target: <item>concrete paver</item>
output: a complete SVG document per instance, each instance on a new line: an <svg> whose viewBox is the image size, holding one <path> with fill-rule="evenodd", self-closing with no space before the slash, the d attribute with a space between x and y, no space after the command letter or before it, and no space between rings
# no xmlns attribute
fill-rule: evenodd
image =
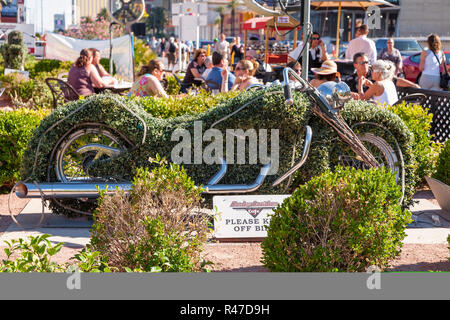
<svg viewBox="0 0 450 320"><path fill-rule="evenodd" d="M13 222L9 227L0 237L0 245L5 240L9 241L13 239L24 238L45 234L50 234L51 236L49 240L55 243L64 242L66 246L75 248L84 246L89 243L91 234L89 229L92 224L87 217L76 219L69 219L65 217L52 215L48 209L45 209L45 218L41 226L37 229L23 230ZM418 202L412 209L416 222L411 224L406 230L407 236L404 240L404 244L447 244L447 238L450 233L450 213L444 211L430 201L422 197L415 198ZM31 228L35 226L41 217L42 206L40 200L36 199L31 201L17 217L18 222L26 228ZM439 224L436 224L436 216L439 216Z"/></svg>

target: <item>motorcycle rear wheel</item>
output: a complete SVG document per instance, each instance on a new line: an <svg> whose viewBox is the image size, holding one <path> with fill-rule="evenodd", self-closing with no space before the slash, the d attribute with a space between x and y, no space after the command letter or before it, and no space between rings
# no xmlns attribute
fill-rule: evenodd
<svg viewBox="0 0 450 320"><path fill-rule="evenodd" d="M78 183L83 182L89 183L102 182L120 182L119 178L111 176L105 177L94 177L89 174L89 165L95 161L107 161L122 153L133 148L133 144L123 135L115 129L99 124L89 123L81 124L65 133L55 146L52 152L50 159L51 164L48 169L48 182ZM96 207L97 201L80 198L78 199L50 199L50 207L54 213L72 216L86 215L91 216ZM90 147L88 151L82 149L88 146ZM106 150L111 153L105 153Z"/></svg>

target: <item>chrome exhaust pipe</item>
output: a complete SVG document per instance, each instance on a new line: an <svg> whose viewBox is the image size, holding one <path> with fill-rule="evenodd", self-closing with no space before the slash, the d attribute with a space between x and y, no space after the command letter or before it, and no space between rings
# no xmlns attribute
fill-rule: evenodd
<svg viewBox="0 0 450 320"><path fill-rule="evenodd" d="M24 198L33 199L41 198L72 199L84 198L95 199L99 197L99 191L106 190L107 188L106 194L114 194L119 189L128 192L131 190L131 183L75 183L25 183L21 182L16 185L15 192L18 197L24 199Z"/></svg>
<svg viewBox="0 0 450 320"><path fill-rule="evenodd" d="M81 182L65 183L29 183L19 182L15 187L15 192L18 198L26 199L80 199L95 199L100 196L99 191L106 190L106 194L110 195L120 190L127 192L131 191L132 185L130 182L120 183L85 183ZM204 193L209 194L247 193L253 192L259 189L263 184L271 168L271 163L264 166L253 184L247 185L218 185L219 181L223 178L227 170L227 163L222 158L222 165L221 169L210 181L204 188Z"/></svg>

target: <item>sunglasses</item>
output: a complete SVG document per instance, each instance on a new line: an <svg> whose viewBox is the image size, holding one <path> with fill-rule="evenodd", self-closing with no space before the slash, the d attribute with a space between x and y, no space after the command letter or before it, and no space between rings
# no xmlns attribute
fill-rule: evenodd
<svg viewBox="0 0 450 320"><path fill-rule="evenodd" d="M364 61L362 62L361 62L356 63L362 65L369 64L369 61Z"/></svg>
<svg viewBox="0 0 450 320"><path fill-rule="evenodd" d="M320 37L313 37L312 40L320 40Z"/></svg>

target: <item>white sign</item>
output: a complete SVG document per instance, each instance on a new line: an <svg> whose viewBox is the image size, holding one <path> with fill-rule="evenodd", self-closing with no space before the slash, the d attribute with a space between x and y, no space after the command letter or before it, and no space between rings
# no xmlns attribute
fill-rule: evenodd
<svg viewBox="0 0 450 320"><path fill-rule="evenodd" d="M183 10L181 13L181 14L190 15L195 15L197 14L199 10L198 9L198 4L194 3L184 3L182 6Z"/></svg>
<svg viewBox="0 0 450 320"><path fill-rule="evenodd" d="M290 20L289 21L289 16L279 16L278 19L278 23L287 24L288 24Z"/></svg>
<svg viewBox="0 0 450 320"><path fill-rule="evenodd" d="M175 3L173 4L172 5L172 13L173 15L177 15L181 13L181 3Z"/></svg>
<svg viewBox="0 0 450 320"><path fill-rule="evenodd" d="M217 210L217 214L214 223L214 236L218 239L253 238L263 238L267 237L267 226L270 225L271 216L273 215L273 210L277 208L287 198L291 195L250 195L248 196L217 196L213 198L213 202L214 206Z"/></svg>
<svg viewBox="0 0 450 320"><path fill-rule="evenodd" d="M197 41L198 27L198 17L196 16L181 16L181 20L180 37L182 41Z"/></svg>
<svg viewBox="0 0 450 320"><path fill-rule="evenodd" d="M26 78L27 78L28 80L30 75L28 71L24 71L13 69L5 68L4 71L4 75L7 75L13 73L17 73L22 75Z"/></svg>

